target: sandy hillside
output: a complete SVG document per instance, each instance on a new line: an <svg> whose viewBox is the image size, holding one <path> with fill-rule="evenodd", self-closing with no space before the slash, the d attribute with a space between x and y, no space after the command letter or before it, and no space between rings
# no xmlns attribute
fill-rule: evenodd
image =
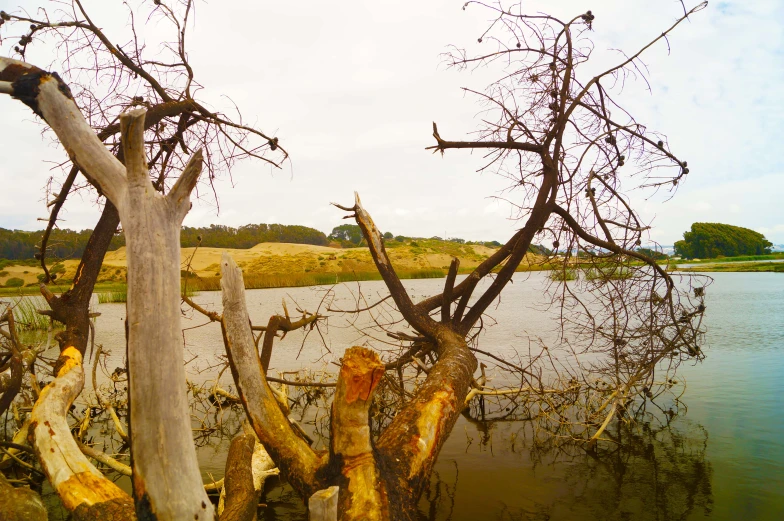
<svg viewBox="0 0 784 521"><path fill-rule="evenodd" d="M182 270L190 263L191 270L201 277L214 277L219 275L219 263L223 252L229 252L246 273L256 274L336 273L353 271L360 272L375 271L368 248L339 249L321 246L283 243L261 243L249 249L199 248L183 248L181 258ZM459 256L462 268L469 268L477 265L493 253L494 249L481 246L469 246L437 241L426 240L412 243L387 244L390 258L397 269L408 271L426 269L447 269L453 255ZM107 254L104 265L122 268L126 265L125 247Z"/></svg>
<svg viewBox="0 0 784 521"><path fill-rule="evenodd" d="M321 274L376 272L368 248L356 248L342 249L310 245L282 243L261 243L249 249L199 248L183 248L181 259L181 269L185 270L190 262L190 269L200 277L209 278L219 276L219 264L221 256L224 252L230 253L246 274L265 275L294 275L308 273ZM477 245L469 245L425 239L406 242L386 241L386 248L394 266L403 275L420 270L447 270L453 256L459 257L461 271L466 271L476 266L497 250ZM107 253L98 282L124 282L126 277L126 251L124 247ZM36 283L38 275L43 272L38 266L7 266L0 278L0 285L4 285L6 280L12 277L22 278L26 284ZM78 260L63 261L66 272L58 277L67 281L73 278L78 264Z"/></svg>

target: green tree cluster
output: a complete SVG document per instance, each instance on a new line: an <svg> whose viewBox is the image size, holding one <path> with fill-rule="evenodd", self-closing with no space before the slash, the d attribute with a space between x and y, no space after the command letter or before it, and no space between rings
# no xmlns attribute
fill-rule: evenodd
<svg viewBox="0 0 784 521"><path fill-rule="evenodd" d="M264 242L272 242L323 245L327 245L329 241L323 232L309 227L294 225L268 224L252 224L236 228L219 225L198 228L184 227L181 236L181 245L186 248L198 245L201 236L201 246L240 249L247 249ZM43 234L43 230L35 231L9 230L0 228L0 259L22 260L33 259L39 248ZM81 257L92 230L75 231L67 229L53 229L47 244L47 259L75 259ZM112 240L109 250L113 251L125 245L124 234L118 234Z"/></svg>
<svg viewBox="0 0 784 521"><path fill-rule="evenodd" d="M39 250L39 247L44 231L33 231L11 230L0 228L0 258L17 260L24 259L32 259ZM80 258L91 234L92 230L75 231L67 229L53 229L50 235L47 246L47 257L63 259ZM124 238L116 235L111 244L110 249L117 249L124 244Z"/></svg>
<svg viewBox="0 0 784 521"><path fill-rule="evenodd" d="M360 246L362 242L363 238L359 225L344 224L334 228L328 237L330 240L338 242L345 247Z"/></svg>
<svg viewBox="0 0 784 521"><path fill-rule="evenodd" d="M637 250L638 252L647 256L655 260L664 260L668 258L668 256L662 252L654 249L648 248L638 248Z"/></svg>
<svg viewBox="0 0 784 521"><path fill-rule="evenodd" d="M198 245L201 237L201 246L207 247L247 249L264 242L306 244L326 246L329 242L324 232L309 227L297 225L267 224L250 224L236 228L220 225L212 225L200 228L184 227L181 232L181 246L186 247L193 247Z"/></svg>
<svg viewBox="0 0 784 521"><path fill-rule="evenodd" d="M771 253L772 244L762 234L746 228L717 223L693 223L690 230L684 233L684 240L678 241L674 245L675 253L685 258L715 258L721 256L762 255Z"/></svg>

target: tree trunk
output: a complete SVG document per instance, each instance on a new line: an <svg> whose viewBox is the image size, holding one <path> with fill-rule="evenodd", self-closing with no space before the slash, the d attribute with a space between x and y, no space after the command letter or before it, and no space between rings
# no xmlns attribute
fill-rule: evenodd
<svg viewBox="0 0 784 521"><path fill-rule="evenodd" d="M390 519L386 484L381 477L370 435L369 410L375 389L386 369L376 353L363 347L351 347L345 352L332 405L330 432L330 463L341 472L334 481L340 487L338 505L340 521L359 520L379 521Z"/></svg>
<svg viewBox="0 0 784 521"><path fill-rule="evenodd" d="M259 439L292 487L305 499L321 488L316 471L324 464L321 459L297 433L281 410L264 374L254 342L246 306L244 285L241 270L228 254L224 254L221 261L223 302L223 316L221 322L224 340L232 374L249 421Z"/></svg>
<svg viewBox="0 0 784 521"><path fill-rule="evenodd" d="M470 381L476 362L464 340L445 328L441 333L442 359L422 386L429 390L439 385L447 385L428 398L425 394L404 410L408 425L398 421L383 451L374 449L370 435L369 411L375 389L385 370L377 355L368 349L354 346L345 352L332 407L330 452L326 455L317 455L293 430L270 390L254 344L244 297L244 288L241 271L227 253L222 259L223 316L222 323L226 348L234 378L251 425L280 468L283 475L303 498L310 498L314 493L332 486L339 487L339 520L362 520L415 519L417 502L439 450L461 410Z"/></svg>
<svg viewBox="0 0 784 521"><path fill-rule="evenodd" d="M204 490L193 443L180 335L180 253L179 232L182 220L190 208L190 194L200 174L202 159L200 150L191 159L167 196L157 193L150 182L144 144L145 109L136 109L122 115L120 121L125 166L109 152L84 119L72 98L68 88L59 77L22 62L0 58L0 91L21 100L49 124L73 161L85 175L117 208L126 233L128 254L128 325L129 395L134 496L139 517L146 520L211 520L215 512ZM81 353L73 346L67 346L60 358L67 364L79 357L79 372L81 376ZM44 423L37 425L36 442L40 444L46 434L40 431L48 418L43 417ZM39 456L45 466L51 455L40 449ZM65 504L71 504L60 490Z"/></svg>
<svg viewBox="0 0 784 521"><path fill-rule="evenodd" d="M150 182L144 150L144 109L137 109L121 115L122 140L127 174L127 191L118 207L125 232L128 261L128 292L127 309L130 436L132 451L133 484L137 513L141 519L168 520L195 519L210 520L214 517L213 508L204 491L192 436L189 404L186 389L180 321L180 232L182 220L190 208L189 195L201 170L201 153L197 152L188 164L179 180L166 197L157 193Z"/></svg>
<svg viewBox="0 0 784 521"><path fill-rule="evenodd" d="M90 326L89 319L89 304L107 250L120 222L119 214L112 202L107 200L100 218L88 241L77 269L71 288L60 296L55 296L42 284L40 290L52 309L51 317L65 325L65 330L57 334L57 339L61 349L70 346L76 347L84 356L89 340Z"/></svg>
<svg viewBox="0 0 784 521"><path fill-rule="evenodd" d="M254 487L252 468L252 459L254 447L256 440L253 434L242 433L231 441L226 462L224 488L226 497L225 506L220 514L220 521L250 521L255 519L260 493Z"/></svg>
<svg viewBox="0 0 784 521"><path fill-rule="evenodd" d="M233 439L229 448L225 469L224 487L222 491L218 509L220 521L255 521L258 507L258 502L261 496L266 478L271 475L278 475L278 470L262 444L258 440L250 427L246 424L246 431Z"/></svg>

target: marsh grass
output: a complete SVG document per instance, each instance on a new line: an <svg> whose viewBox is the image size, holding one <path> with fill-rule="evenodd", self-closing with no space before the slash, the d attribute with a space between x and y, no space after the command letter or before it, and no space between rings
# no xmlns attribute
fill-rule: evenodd
<svg viewBox="0 0 784 521"><path fill-rule="evenodd" d="M122 303L127 302L127 289L120 289L120 290L98 293L98 300L99 304L114 303Z"/></svg>
<svg viewBox="0 0 784 521"><path fill-rule="evenodd" d="M24 297L13 300L10 305L13 309L14 318L19 330L47 330L49 326L49 318L38 313L38 309L50 309L44 298L40 296L31 296L29 297Z"/></svg>
<svg viewBox="0 0 784 521"><path fill-rule="evenodd" d="M776 252L766 255L750 255L730 257L719 257L706 259L692 260L684 260L678 261L678 263L687 264L718 263L745 262L751 261L772 260L784 259L784 252Z"/></svg>
<svg viewBox="0 0 784 521"><path fill-rule="evenodd" d="M569 269L560 269L556 270L552 270L549 275L549 278L554 281L560 282L567 281L572 281L577 279L577 274L575 270Z"/></svg>
<svg viewBox="0 0 784 521"><path fill-rule="evenodd" d="M617 266L609 266L605 267L597 267L589 269L586 273L587 280L595 281L598 280L625 280L633 277L633 271L627 267Z"/></svg>
<svg viewBox="0 0 784 521"><path fill-rule="evenodd" d="M346 282L382 280L381 275L376 271L353 271L349 272L325 273L273 274L244 274L245 289L258 289L331 285ZM435 269L425 269L402 271L397 271L401 279L411 279L442 278L446 276L446 270ZM188 281L188 286L203 291L220 291L220 277L201 277Z"/></svg>
<svg viewBox="0 0 784 521"><path fill-rule="evenodd" d="M763 272L784 273L784 262L769 262L743 263L735 262L737 263L718 264L718 263L705 266L696 265L685 268L679 268L678 271L697 272Z"/></svg>

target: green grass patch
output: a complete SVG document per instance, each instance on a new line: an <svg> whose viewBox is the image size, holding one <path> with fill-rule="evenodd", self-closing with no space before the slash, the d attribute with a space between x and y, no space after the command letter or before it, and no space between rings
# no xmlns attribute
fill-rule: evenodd
<svg viewBox="0 0 784 521"><path fill-rule="evenodd" d="M752 255L729 257L719 257L707 259L677 261L678 263L685 264L719 263L745 262L752 261L759 261L784 259L784 252L777 252L767 255Z"/></svg>
<svg viewBox="0 0 784 521"><path fill-rule="evenodd" d="M98 300L99 304L114 303L122 303L127 302L127 288L121 290L105 292L98 293Z"/></svg>
<svg viewBox="0 0 784 521"><path fill-rule="evenodd" d="M558 270L554 270L550 272L549 277L551 280L559 282L568 281L572 281L577 279L577 274L575 270L569 269L562 269Z"/></svg>
<svg viewBox="0 0 784 521"><path fill-rule="evenodd" d="M33 296L31 297L25 297L14 300L11 305L13 312L17 328L23 331L28 330L47 330L50 322L49 318L38 313L39 309L44 310L49 309L48 304L42 296Z"/></svg>
<svg viewBox="0 0 784 521"><path fill-rule="evenodd" d="M762 262L746 263L736 262L734 263L705 265L705 266L696 265L692 267L678 269L679 271L702 272L763 272L784 273L784 262Z"/></svg>
<svg viewBox="0 0 784 521"><path fill-rule="evenodd" d="M24 280L20 278L14 277L13 278L9 278L5 283L5 287L8 288L19 288L24 286Z"/></svg>

